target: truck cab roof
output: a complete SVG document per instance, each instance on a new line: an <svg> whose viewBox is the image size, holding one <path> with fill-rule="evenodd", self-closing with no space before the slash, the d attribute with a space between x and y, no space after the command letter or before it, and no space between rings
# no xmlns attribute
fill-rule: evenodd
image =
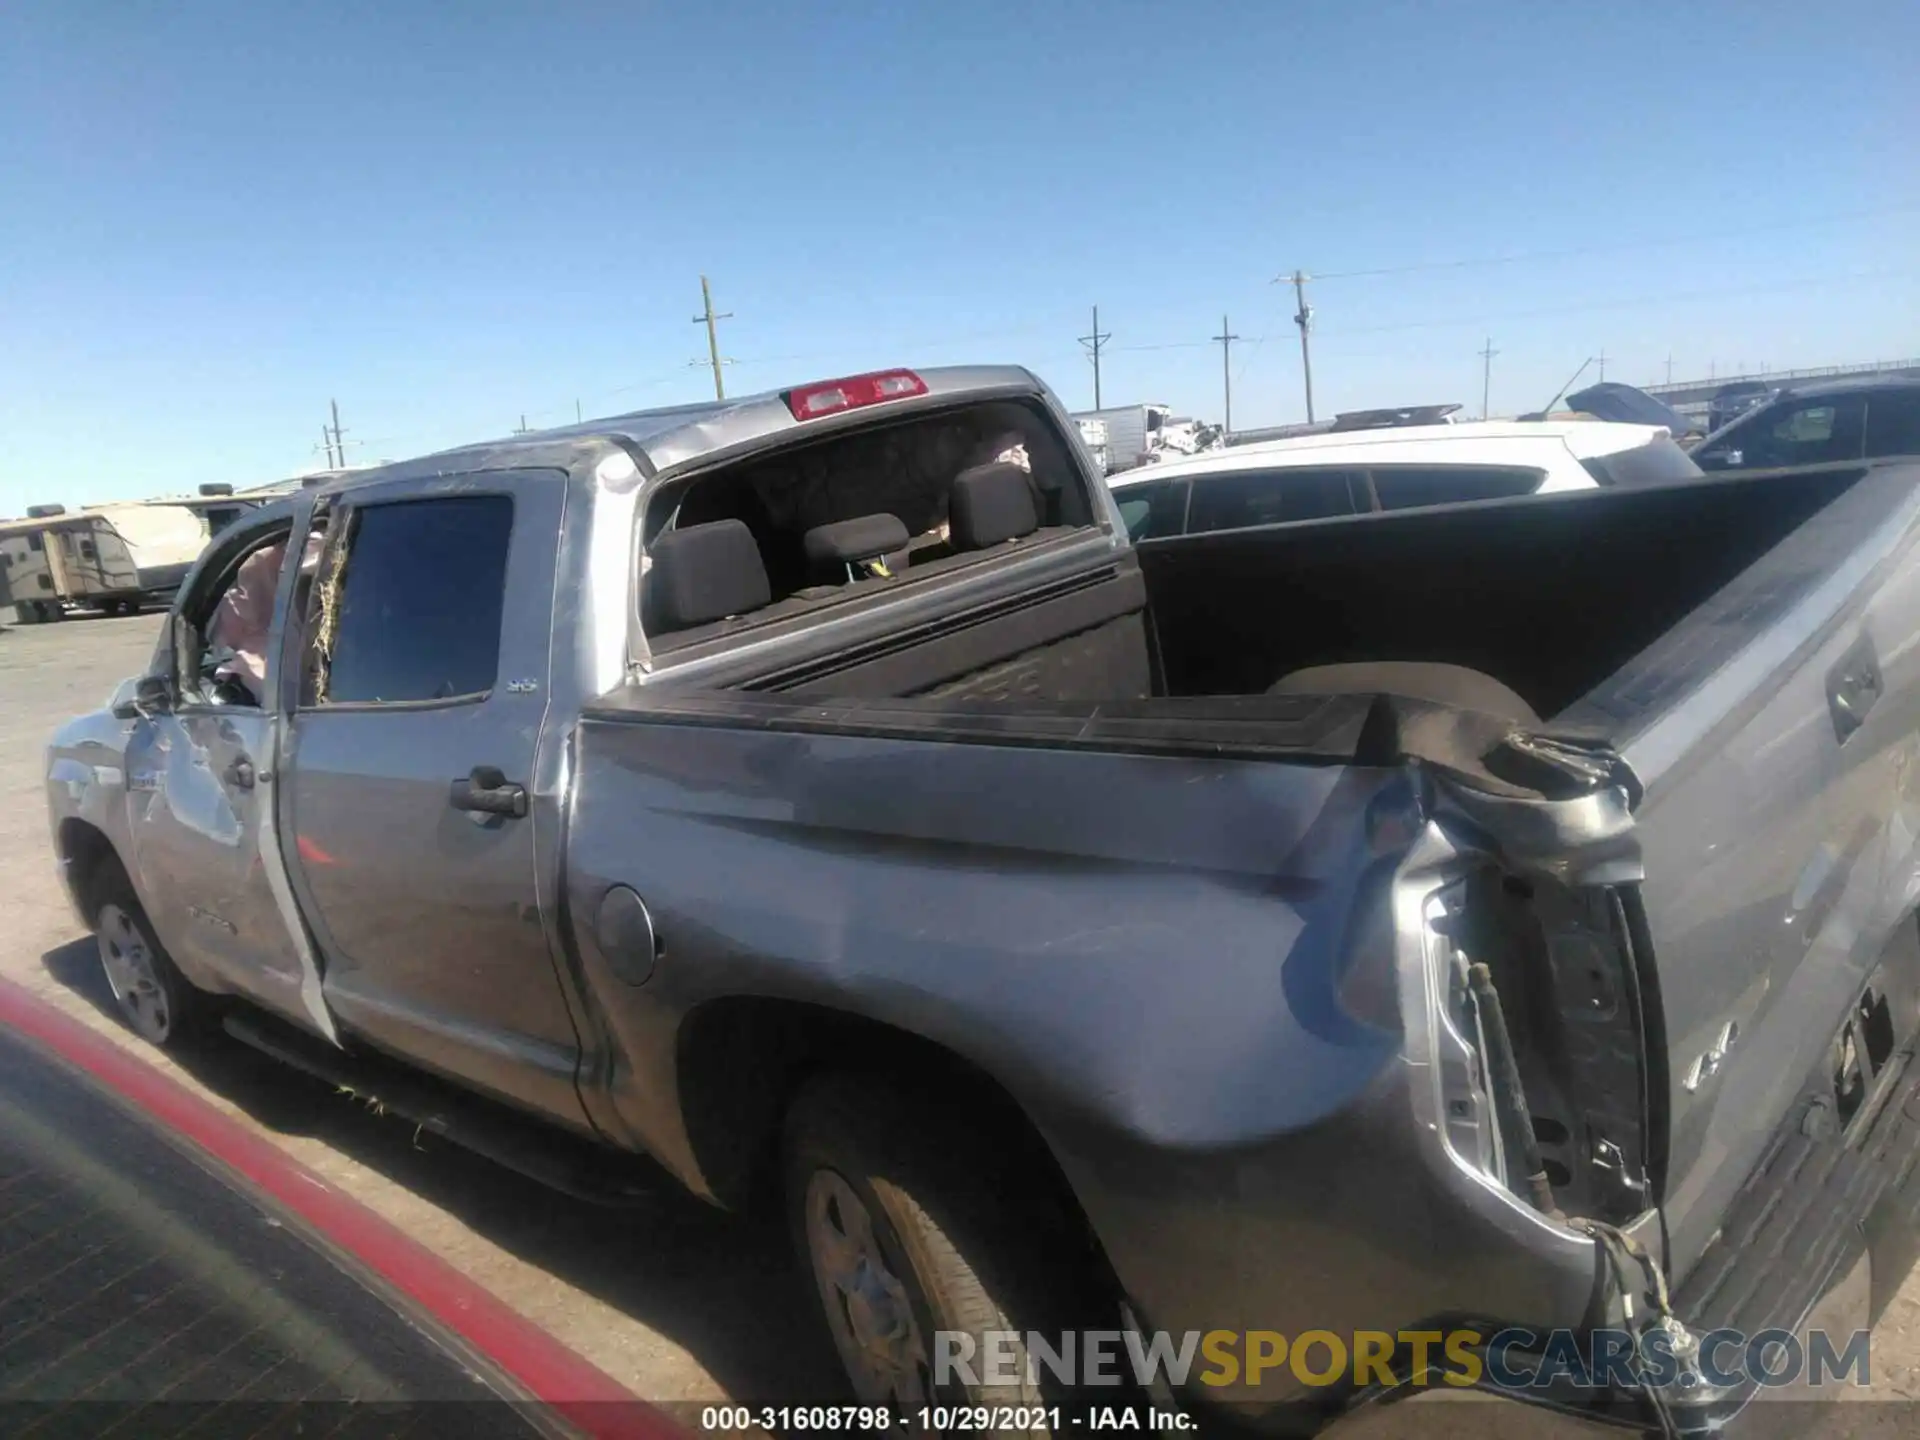
<svg viewBox="0 0 1920 1440"><path fill-rule="evenodd" d="M636 477L650 478L712 458L744 454L807 433L824 433L874 422L873 403L883 404L889 414L903 414L964 400L1001 395L1044 396L1046 387L1024 366L984 365L869 372L873 375L911 375L920 388L897 398L852 403L800 420L789 400L869 378L864 376L782 388L734 398L637 411L440 451L418 458L338 475L315 489L335 491L386 480L496 468L567 468L594 458L610 441L634 459L637 469L607 483L625 487Z"/></svg>

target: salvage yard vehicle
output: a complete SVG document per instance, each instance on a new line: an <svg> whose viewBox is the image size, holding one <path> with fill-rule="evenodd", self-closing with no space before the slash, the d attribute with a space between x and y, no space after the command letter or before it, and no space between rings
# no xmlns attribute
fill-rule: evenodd
<svg viewBox="0 0 1920 1440"><path fill-rule="evenodd" d="M1338 431L1253 443L1124 474L1109 480L1130 537L1136 541L1209 531L1345 517L1411 508L1614 485L1643 484L1697 478L1702 473L1662 427L1590 420L1436 423Z"/></svg>
<svg viewBox="0 0 1920 1440"><path fill-rule="evenodd" d="M361 1063L392 1080L355 1086L417 1116L446 1101L449 1132L573 1188L612 1187L636 1153L723 1207L779 1196L855 1394L870 1402L1053 1400L1056 1371L1010 1387L936 1368L939 1331L1418 1332L1458 1324L1676 1335L1800 1324L1818 1298L1890 1297L1916 1253L1920 990L1920 466L1579 489L1133 543L1053 394L1020 368L879 373L515 438L365 472L262 507L220 534L183 589L148 671L52 739L47 780L59 866L129 1023L163 1045L210 1024L323 1075ZM1548 1371L1528 1399L1665 1429L1700 1430L1740 1408L1748 1385L1556 1381ZM1170 1395L1201 1412L1309 1425L1398 1392L1370 1375L1315 1387L1285 1369ZM284 546L258 704L221 679L226 589L245 561ZM587 1158L567 1168L526 1137L566 1134Z"/></svg>
<svg viewBox="0 0 1920 1440"><path fill-rule="evenodd" d="M1705 438L1694 453L1703 469L1714 471L1763 469L1920 455L1920 376L1873 376L1781 390Z"/></svg>
<svg viewBox="0 0 1920 1440"><path fill-rule="evenodd" d="M146 605L168 603L209 537L209 521L194 503L129 502L69 512L57 505L32 507L39 512L22 520L0 521L0 609L13 605L23 623L60 621L72 609L90 606L110 614L134 614Z"/></svg>

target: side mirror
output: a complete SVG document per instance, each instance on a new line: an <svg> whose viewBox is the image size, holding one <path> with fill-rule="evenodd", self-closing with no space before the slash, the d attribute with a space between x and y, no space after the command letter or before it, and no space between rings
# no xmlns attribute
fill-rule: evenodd
<svg viewBox="0 0 1920 1440"><path fill-rule="evenodd" d="M165 675L151 674L139 677L134 683L131 696L115 706L112 711L116 718L126 719L145 718L169 712L173 702L173 689L171 679Z"/></svg>

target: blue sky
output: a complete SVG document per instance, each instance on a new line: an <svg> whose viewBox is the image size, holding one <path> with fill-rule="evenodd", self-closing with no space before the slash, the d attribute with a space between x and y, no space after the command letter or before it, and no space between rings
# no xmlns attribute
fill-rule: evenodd
<svg viewBox="0 0 1920 1440"><path fill-rule="evenodd" d="M1280 273L1394 272L1315 282L1317 408L1480 398L1480 346L1492 336L1494 411L1541 404L1582 359L1604 349L1609 379L1827 363L1920 354L1919 5L1770 4L1106 3L551 4L113 5L104 0L14 0L0 17L0 516L38 500L78 501L274 479L314 464L328 399L339 399L352 459L394 458L510 430L705 395L698 275L712 275L734 391L896 364L1012 359L1035 367L1075 408L1091 403L1091 373L1077 343L1095 302L1113 338L1103 374L1107 402L1150 398L1219 419L1221 313L1231 315L1236 425L1301 418L1299 350Z"/></svg>

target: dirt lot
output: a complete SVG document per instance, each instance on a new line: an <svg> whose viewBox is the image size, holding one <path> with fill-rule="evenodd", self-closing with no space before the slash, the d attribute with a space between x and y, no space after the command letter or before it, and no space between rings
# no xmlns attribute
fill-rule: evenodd
<svg viewBox="0 0 1920 1440"><path fill-rule="evenodd" d="M93 950L57 884L48 844L41 773L44 740L62 718L101 703L119 679L140 669L161 627L160 616L0 628L0 893L7 923L0 937L0 972L171 1073L394 1222L646 1399L672 1404L733 1399L774 1404L837 1396L837 1367L789 1261L785 1236L769 1224L725 1217L665 1186L650 1206L618 1213L571 1201L382 1116L236 1044L217 1045L181 1064L138 1044L115 1019ZM1770 1433L1897 1436L1920 1430L1920 1279L1908 1282L1874 1337L1871 1398L1903 1403L1783 1408ZM1532 1413L1470 1402L1395 1407L1341 1428L1354 1436L1549 1433Z"/></svg>

